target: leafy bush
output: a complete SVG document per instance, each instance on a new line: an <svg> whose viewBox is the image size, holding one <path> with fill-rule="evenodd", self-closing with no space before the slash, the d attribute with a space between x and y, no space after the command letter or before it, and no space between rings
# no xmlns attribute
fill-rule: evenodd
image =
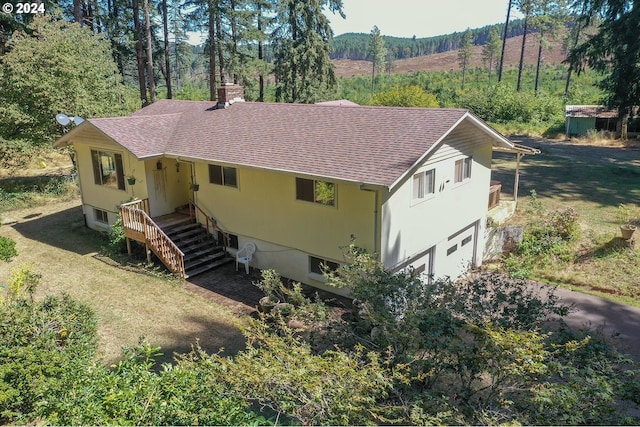
<svg viewBox="0 0 640 427"><path fill-rule="evenodd" d="M569 262L573 257L574 252L570 243L578 238L579 226L579 216L575 208L569 208L547 212L538 198L536 192L532 189L527 205L526 211L532 219L525 227L523 239L519 244L514 254L509 254L504 260L504 264L507 271L514 278L528 278L536 266Z"/></svg>
<svg viewBox="0 0 640 427"><path fill-rule="evenodd" d="M124 252L126 249L126 239L122 216L121 212L118 212L115 222L111 226L109 233L108 246L109 250L116 254Z"/></svg>
<svg viewBox="0 0 640 427"><path fill-rule="evenodd" d="M18 253L15 247L15 241L8 237L0 236L0 260L9 262L12 258L17 256Z"/></svg>
<svg viewBox="0 0 640 427"><path fill-rule="evenodd" d="M380 353L389 350L391 368L408 367L408 374L396 377L393 388L395 396L376 403L385 409L385 419L400 419L399 423L486 424L594 423L614 424L631 420L615 403L625 390L636 390L638 377L635 367L604 342L589 336L579 336L566 329L560 319L569 309L559 303L551 288L535 289L522 280L514 280L495 274L479 274L454 284L445 279L424 284L411 271L391 274L369 254L351 252L350 264L341 267L329 278L332 284L349 288L358 300L358 313L342 334L342 346L365 346ZM574 401L587 402L595 406L589 412L583 403L572 407ZM547 330L551 319L556 319L557 331Z"/></svg>
<svg viewBox="0 0 640 427"><path fill-rule="evenodd" d="M498 84L486 90L479 90L471 91L463 95L459 101L460 106L469 109L486 121L501 123L529 123L538 124L558 122L564 120L562 104L560 100L545 96L537 96L529 92L516 92L505 84Z"/></svg>
<svg viewBox="0 0 640 427"><path fill-rule="evenodd" d="M35 302L30 299L20 298L11 299L0 305L0 422L26 424L41 418L40 411L44 404L66 395L76 383L80 383L94 356L97 344L95 316L87 307L64 295L60 297L49 296L40 302Z"/></svg>

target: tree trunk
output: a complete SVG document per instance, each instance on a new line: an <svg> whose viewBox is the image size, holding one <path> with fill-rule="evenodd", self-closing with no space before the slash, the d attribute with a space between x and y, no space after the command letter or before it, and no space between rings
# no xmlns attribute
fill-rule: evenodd
<svg viewBox="0 0 640 427"><path fill-rule="evenodd" d="M82 26L84 25L83 20L82 5L81 0L73 0L73 9L74 17L75 21L81 25Z"/></svg>
<svg viewBox="0 0 640 427"><path fill-rule="evenodd" d="M167 98L172 99L171 69L170 60L169 36L168 25L168 13L167 0L162 0L163 27L164 37L164 44L165 66L166 69L165 74L165 78L167 89Z"/></svg>
<svg viewBox="0 0 640 427"><path fill-rule="evenodd" d="M221 15L219 9L216 14L216 39L218 59L219 76L221 85L226 83L224 72L224 58L222 46L222 42L223 38L222 33L222 28Z"/></svg>
<svg viewBox="0 0 640 427"><path fill-rule="evenodd" d="M144 56L142 44L142 31L139 16L139 5L138 0L132 0L133 12L134 29L136 40L135 48L136 50L136 58L140 98L142 102L142 108L150 104L147 97L144 61Z"/></svg>
<svg viewBox="0 0 640 427"><path fill-rule="evenodd" d="M628 125L630 114L629 109L623 111L622 114L619 119L620 123L620 129L619 136L621 140L626 141L628 138Z"/></svg>
<svg viewBox="0 0 640 427"><path fill-rule="evenodd" d="M147 63L148 85L149 92L151 104L156 101L155 86L154 73L153 60L152 45L151 30L149 8L149 0L144 0L145 28L146 33L147 55Z"/></svg>
<svg viewBox="0 0 640 427"><path fill-rule="evenodd" d="M539 93L539 87L540 71L542 62L543 44L543 33L541 32L539 36L540 37L538 51L537 64L536 68L535 83L535 87L534 92L537 97Z"/></svg>
<svg viewBox="0 0 640 427"><path fill-rule="evenodd" d="M525 16L524 27L520 57L518 73L517 84L517 92L521 92L521 86L523 69L524 65L524 55L526 42L526 38L528 29L528 16Z"/></svg>
<svg viewBox="0 0 640 427"><path fill-rule="evenodd" d="M577 26L571 49L572 50L576 48L578 44L582 27L580 20L577 20L575 25ZM570 63L567 75L565 87L565 95L568 95L569 91L571 77L573 68ZM582 7L582 11L580 16L584 16L588 3L584 2Z"/></svg>
<svg viewBox="0 0 640 427"><path fill-rule="evenodd" d="M512 0L509 0L507 13L503 35L503 36L500 61L498 71L498 82L502 82L502 77L504 60L505 50L508 31L508 26L510 17L510 13L512 5Z"/></svg>
<svg viewBox="0 0 640 427"><path fill-rule="evenodd" d="M261 68L259 75L259 93L258 102L264 102L264 76ZM262 25L262 8L259 3L257 13L257 28L261 35L263 30ZM262 40L258 40L258 57L259 61L263 61L263 44Z"/></svg>
<svg viewBox="0 0 640 427"><path fill-rule="evenodd" d="M209 49L210 62L209 67L210 100L214 102L217 98L216 83L216 53L215 44L216 46L215 37L215 24L216 4L215 0L209 0L209 18L208 27Z"/></svg>
<svg viewBox="0 0 640 427"><path fill-rule="evenodd" d="M291 2L289 6L289 20L291 28L291 41L294 46L297 46L298 31L295 6L295 2ZM290 74L291 94L291 98L290 102L296 103L297 99L297 92L296 88L297 82L297 67L294 61L291 65Z"/></svg>
<svg viewBox="0 0 640 427"><path fill-rule="evenodd" d="M372 96L375 92L375 59L372 63L372 75L371 88Z"/></svg>
<svg viewBox="0 0 640 427"><path fill-rule="evenodd" d="M236 5L234 0L231 0L231 6L230 17L229 17L231 25L231 62L233 65L233 83L238 85L238 75L236 69L238 62L238 36L236 16Z"/></svg>

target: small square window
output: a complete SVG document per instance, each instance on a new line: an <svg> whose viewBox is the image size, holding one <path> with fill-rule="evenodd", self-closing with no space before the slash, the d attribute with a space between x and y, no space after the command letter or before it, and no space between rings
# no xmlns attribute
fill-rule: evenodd
<svg viewBox="0 0 640 427"><path fill-rule="evenodd" d="M296 199L326 205L335 206L335 184L330 182L315 180L300 178L296 178Z"/></svg>
<svg viewBox="0 0 640 427"><path fill-rule="evenodd" d="M209 182L213 184L226 186L236 188L238 187L237 182L237 169L233 167L229 167L218 165L209 165Z"/></svg>
<svg viewBox="0 0 640 427"><path fill-rule="evenodd" d="M109 223L108 218L108 212L100 209L94 209L95 220L104 224L108 224Z"/></svg>
<svg viewBox="0 0 640 427"><path fill-rule="evenodd" d="M310 272L315 274L322 275L324 274L323 268L328 268L329 271L334 271L339 268L339 264L334 262L329 261L313 256L309 256L309 268Z"/></svg>
<svg viewBox="0 0 640 427"><path fill-rule="evenodd" d="M228 238L228 247L231 248L235 249L239 249L238 238L238 236L233 234L227 234ZM216 239L219 245L223 245L225 241L224 236L220 231L217 231L217 237Z"/></svg>
<svg viewBox="0 0 640 427"><path fill-rule="evenodd" d="M461 245L461 246L465 246L466 245L472 241L472 235L470 235L468 236L462 240Z"/></svg>
<svg viewBox="0 0 640 427"><path fill-rule="evenodd" d="M447 256L451 255L452 254L457 251L458 247L457 244L456 244L447 249Z"/></svg>

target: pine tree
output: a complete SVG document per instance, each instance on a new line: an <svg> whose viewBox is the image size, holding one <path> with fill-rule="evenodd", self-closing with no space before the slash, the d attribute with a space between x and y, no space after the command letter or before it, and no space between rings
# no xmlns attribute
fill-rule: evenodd
<svg viewBox="0 0 640 427"><path fill-rule="evenodd" d="M281 0L276 11L276 27L272 35L272 43L274 50L274 72L276 79L276 100L280 102L297 102L310 103L333 95L336 82L333 65L329 57L329 40L334 36L325 13L325 8L332 12L340 13L342 17L342 0L310 0L303 2L295 0Z"/></svg>
<svg viewBox="0 0 640 427"><path fill-rule="evenodd" d="M458 50L458 59L460 66L462 70L462 82L461 87L464 91L465 85L466 71L471 60L473 53L474 44L473 43L473 36L470 29L469 28L463 33L460 44Z"/></svg>
<svg viewBox="0 0 640 427"><path fill-rule="evenodd" d="M501 41L499 32L497 27L493 27L490 31L489 36L485 45L483 46L482 53L483 62L487 65L488 69L488 77L489 85L491 85L493 66L499 67L497 66L501 61L500 51L501 47Z"/></svg>
<svg viewBox="0 0 640 427"><path fill-rule="evenodd" d="M621 125L620 136L623 140L627 138L627 125L633 109L637 105L640 98L640 44L637 37L640 32L640 2L627 0L584 0L586 7L586 12L581 19L586 26L599 16L604 17L598 28L598 32L587 41L573 50L569 59L573 67L579 72L583 71L587 66L603 74L603 79L598 82L598 86L605 91L606 95L604 101L608 106L617 108Z"/></svg>
<svg viewBox="0 0 640 427"><path fill-rule="evenodd" d="M369 43L367 49L367 55L372 63L372 74L371 91L373 95L375 92L375 84L376 70L380 70L384 69L386 52L385 43L378 27L374 26L370 32Z"/></svg>

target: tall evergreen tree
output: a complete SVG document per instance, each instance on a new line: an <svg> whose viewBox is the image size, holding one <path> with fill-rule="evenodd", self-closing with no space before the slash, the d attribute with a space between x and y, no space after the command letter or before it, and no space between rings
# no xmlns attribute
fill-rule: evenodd
<svg viewBox="0 0 640 427"><path fill-rule="evenodd" d="M367 49L367 55L372 63L372 76L371 89L373 95L375 92L375 84L376 70L384 69L384 67L386 52L384 40L378 27L374 26L370 32L369 43Z"/></svg>
<svg viewBox="0 0 640 427"><path fill-rule="evenodd" d="M524 28L521 47L520 57L518 69L517 86L517 91L520 92L522 87L522 77L524 65L524 58L528 28L532 12L534 0L517 0L517 6L518 8L524 16Z"/></svg>
<svg viewBox="0 0 640 427"><path fill-rule="evenodd" d="M344 17L342 10L342 0L310 0L302 2L297 0L281 0L276 11L277 24L272 35L272 44L274 51L274 72L276 79L276 100L282 102L302 102L311 103L328 96L334 91L336 82L333 65L329 57L329 40L334 36L325 13L325 9L332 12L337 13Z"/></svg>
<svg viewBox="0 0 640 427"><path fill-rule="evenodd" d="M474 44L473 43L473 36L470 29L469 28L463 33L460 44L458 50L458 58L459 64L462 70L462 80L461 87L464 91L465 85L466 72L472 57L473 53Z"/></svg>
<svg viewBox="0 0 640 427"><path fill-rule="evenodd" d="M569 59L573 67L580 72L588 66L606 76L598 82L598 86L606 93L604 101L608 106L617 108L621 124L620 137L626 140L628 121L633 112L633 107L638 105L640 98L640 40L640 1L634 0L582 0L586 7L586 13L582 15L582 20L586 26L599 15L604 17L598 28L598 32L587 41L573 50Z"/></svg>
<svg viewBox="0 0 640 427"><path fill-rule="evenodd" d="M538 48L534 90L537 96L539 92L540 74L542 63L543 50L549 46L550 41L557 37L558 33L564 26L567 20L567 9L566 0L535 0L532 15L532 26L538 30Z"/></svg>
<svg viewBox="0 0 640 427"><path fill-rule="evenodd" d="M500 57L500 61L498 71L498 81L501 82L502 80L506 43L508 32L508 28L510 19L510 15L512 7L512 1L514 0L509 0L508 3L506 18L504 28L502 40L502 45Z"/></svg>
<svg viewBox="0 0 640 427"><path fill-rule="evenodd" d="M497 27L493 27L490 31L489 36L485 45L483 46L482 53L483 62L487 65L488 69L488 80L490 86L491 84L493 67L495 66L498 67L499 62L501 62L500 49L501 51L501 41L499 32Z"/></svg>
<svg viewBox="0 0 640 427"><path fill-rule="evenodd" d="M165 62L165 71L164 73L167 90L167 98L171 100L173 96L172 92L171 69L170 53L169 34L169 15L167 1L169 0L161 0L161 4L163 27L163 50Z"/></svg>

